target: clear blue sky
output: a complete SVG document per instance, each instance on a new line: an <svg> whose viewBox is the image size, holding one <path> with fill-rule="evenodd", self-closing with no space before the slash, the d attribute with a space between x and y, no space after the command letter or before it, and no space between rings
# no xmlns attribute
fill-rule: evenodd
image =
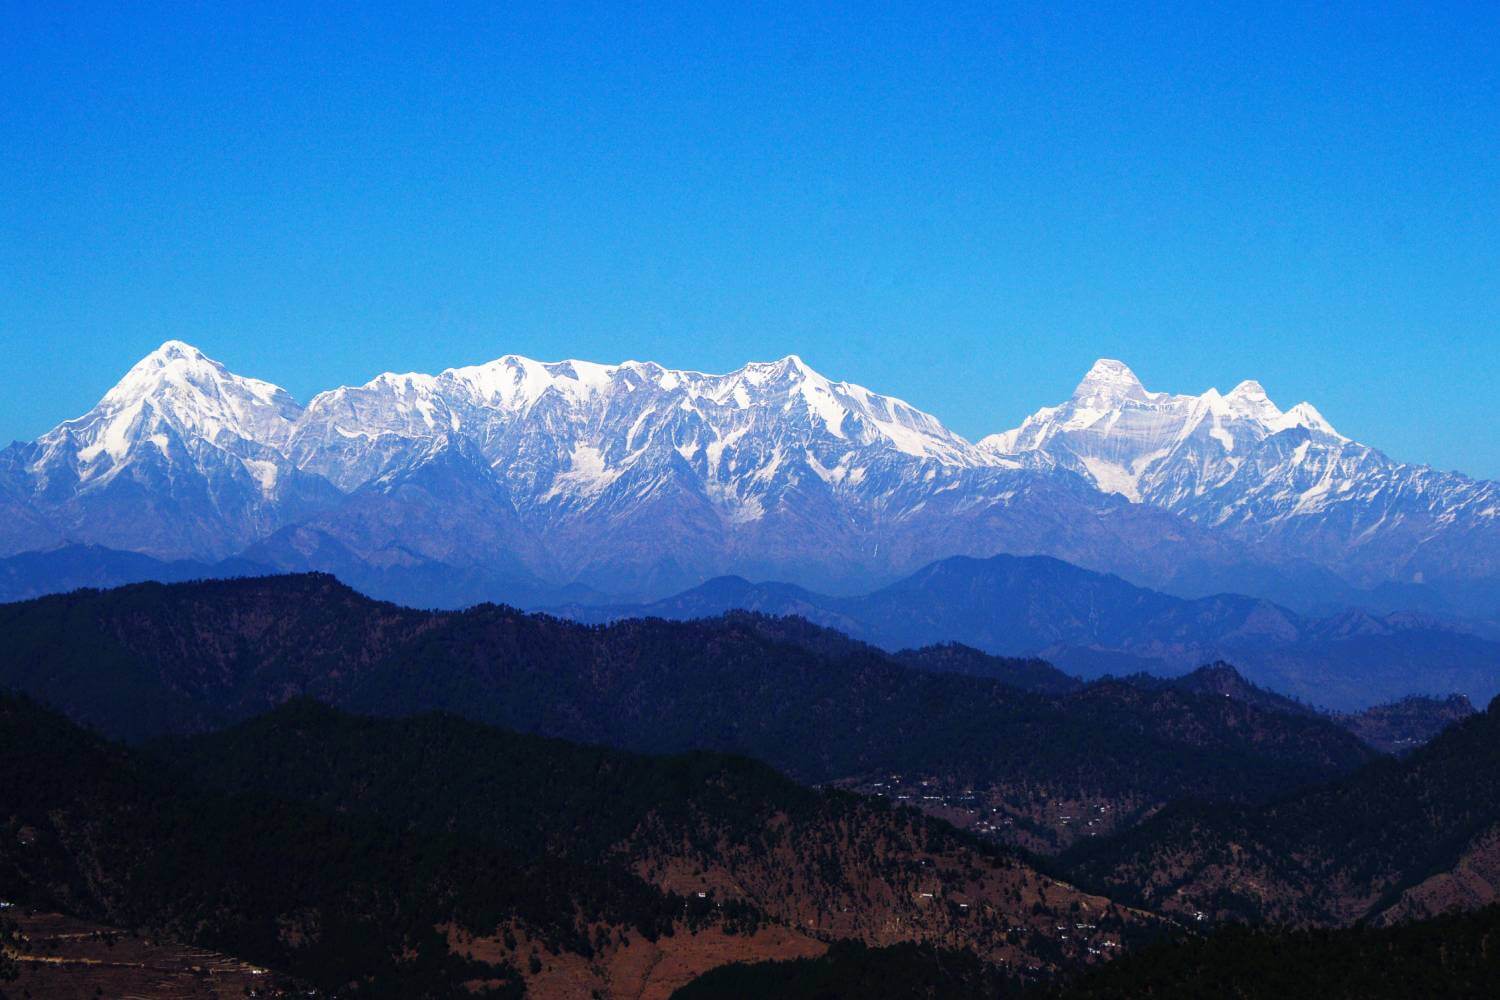
<svg viewBox="0 0 1500 1000"><path fill-rule="evenodd" d="M1343 431L1405 458L1500 478L1500 4L1334 10L1256 4L1207 10L1040 6L1010 10L878 6L610 5L593 8L359 4L313 15L305 5L102 5L3 4L0 85L0 439L29 438L88 407L138 357L169 336L189 340L239 371L281 383L299 397L388 370L432 370L509 353L613 361L632 357L712 371L795 352L821 371L909 399L974 438L1064 396L1096 356L1122 357L1153 387L1191 392L1256 376L1284 406L1308 397Z"/></svg>

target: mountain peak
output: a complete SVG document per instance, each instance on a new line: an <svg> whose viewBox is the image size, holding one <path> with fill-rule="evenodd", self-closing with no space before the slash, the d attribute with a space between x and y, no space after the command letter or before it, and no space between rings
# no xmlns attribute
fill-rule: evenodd
<svg viewBox="0 0 1500 1000"><path fill-rule="evenodd" d="M176 383L199 385L233 377L223 365L209 358L195 347L180 340L167 340L160 346L139 360L104 397L106 403L127 403L158 393L164 385Z"/></svg>
<svg viewBox="0 0 1500 1000"><path fill-rule="evenodd" d="M172 360L180 358L191 360L209 360L203 352L194 346L183 341L175 339L169 339L163 343L147 357L165 360Z"/></svg>
<svg viewBox="0 0 1500 1000"><path fill-rule="evenodd" d="M1267 423L1274 422L1283 416L1282 412L1269 398L1263 386L1256 380L1248 379L1239 383L1223 398L1229 409L1233 414Z"/></svg>
<svg viewBox="0 0 1500 1000"><path fill-rule="evenodd" d="M735 373L754 382L758 382L764 379L788 379L792 380L815 379L827 381L805 363L801 357L795 354L789 354L777 360L764 362L751 362Z"/></svg>
<svg viewBox="0 0 1500 1000"><path fill-rule="evenodd" d="M283 390L273 384L236 375L192 345L170 339L138 361L89 413L59 425L41 439L55 442L70 438L75 442L77 459L86 469L85 478L122 466L139 445L145 444L166 453L169 444L162 431L167 427L185 440L201 440L214 443L231 437L265 443L284 439L302 408Z"/></svg>
<svg viewBox="0 0 1500 1000"><path fill-rule="evenodd" d="M1073 395L1075 401L1091 401L1103 403L1116 403L1128 400L1144 400L1149 395L1135 373L1125 364L1119 360L1101 358L1095 362L1078 385Z"/></svg>
<svg viewBox="0 0 1500 1000"><path fill-rule="evenodd" d="M1288 409L1272 427L1276 430L1283 430L1290 427L1301 427L1337 437L1342 437L1321 413L1310 403L1304 401Z"/></svg>
<svg viewBox="0 0 1500 1000"><path fill-rule="evenodd" d="M271 383L234 374L225 366L188 343L176 339L168 340L137 362L103 398L102 402L117 405L131 403L147 397L172 396L179 399L207 395L217 397L229 392L281 407L297 408L285 391Z"/></svg>

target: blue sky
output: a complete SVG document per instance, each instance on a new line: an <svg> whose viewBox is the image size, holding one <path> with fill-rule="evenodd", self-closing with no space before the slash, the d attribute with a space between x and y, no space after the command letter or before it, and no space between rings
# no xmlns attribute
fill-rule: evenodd
<svg viewBox="0 0 1500 1000"><path fill-rule="evenodd" d="M29 438L88 407L135 359L169 337L191 341L237 370L281 383L299 397L388 370L434 370L511 353L611 361L634 357L711 371L796 352L824 373L907 398L974 438L1063 397L1096 356L1121 357L1152 387L1194 392L1255 376L1283 406L1311 398L1341 430L1403 458L1500 478L1500 58L1500 5L1334 9L1257 4L1198 11L1128 5L993 7L746 5L552 7L370 4L313 14L303 5L153 5L154 11L6 3L0 58L0 439Z"/></svg>

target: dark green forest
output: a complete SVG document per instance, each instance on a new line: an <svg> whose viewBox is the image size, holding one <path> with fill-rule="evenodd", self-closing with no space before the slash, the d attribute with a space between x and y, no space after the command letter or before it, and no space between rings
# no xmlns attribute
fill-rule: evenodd
<svg viewBox="0 0 1500 1000"><path fill-rule="evenodd" d="M727 965L711 971L672 994L672 1000L889 1000L973 1000L1020 995L1023 987L1001 971L983 963L969 953L913 944L871 948L856 942L841 942L816 959Z"/></svg>
<svg viewBox="0 0 1500 1000"><path fill-rule="evenodd" d="M944 648L893 656L805 622L741 613L700 621L633 620L596 628L491 605L455 613L422 613L368 600L326 576L310 575L175 585L142 584L105 592L83 591L0 607L0 628L9 639L0 656L0 684L27 692L108 735L130 739L214 729L265 711L298 694L375 716L440 709L504 728L654 753L704 749L751 755L804 782L821 783L892 771L925 771L961 785L1040 785L1072 796L1129 794L1159 802L1191 795L1256 800L1347 773L1376 754L1328 719L1275 712L1210 694L1105 680L1079 689L1029 660L998 667L996 658Z"/></svg>
<svg viewBox="0 0 1500 1000"><path fill-rule="evenodd" d="M368 600L322 575L90 590L0 608L0 682L21 692L0 699L0 898L207 947L265 965L330 994L378 997L521 996L529 979L557 968L600 969L631 943L669 953L677 935L740 941L742 958L683 988L681 996L998 996L1047 988L1049 996L1271 996L1304 980L1328 996L1393 996L1425 975L1448 995L1480 995L1490 982L1494 911L1418 920L1447 897L1404 893L1461 865L1487 871L1490 834L1500 829L1500 710L1464 718L1460 704L1407 705L1379 720L1387 736L1449 713L1462 720L1402 757L1378 754L1335 720L1248 685L1225 664L1168 683L1129 678L1077 683L1038 661L1010 661L950 645L890 655L801 620L740 613L688 623L638 619L595 628L490 605L456 613L424 613ZM1088 838L1056 857L1037 858L887 801L832 789L831 783L897 771L1034 796L1130 795L1149 805L1114 835ZM822 956L756 961L773 928ZM1119 945L1126 958L1069 979ZM1267 962L1288 971L1255 979Z"/></svg>
<svg viewBox="0 0 1500 1000"><path fill-rule="evenodd" d="M1294 997L1316 997L1331 1000L1408 1000L1415 997L1490 998L1500 995L1500 907L1493 907L1385 928L1358 927L1342 929L1283 930L1228 926L1208 936L1148 947L1125 956L1064 985L1040 992L1036 1000L1129 1000L1136 997L1175 1000L1220 997L1229 1000L1282 1000Z"/></svg>

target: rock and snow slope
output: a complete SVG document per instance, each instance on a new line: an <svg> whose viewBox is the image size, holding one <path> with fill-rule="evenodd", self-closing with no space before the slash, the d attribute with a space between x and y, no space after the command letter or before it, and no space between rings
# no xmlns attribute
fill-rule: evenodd
<svg viewBox="0 0 1500 1000"><path fill-rule="evenodd" d="M1064 404L1039 410L1018 428L980 440L979 447L999 459L1074 471L1102 490L1186 516L1201 525L1221 529L1274 557L1312 559L1365 586L1392 580L1416 582L1448 576L1485 579L1500 576L1500 485L1397 461L1339 434L1309 402L1281 411L1256 381L1243 381L1226 395L1213 388L1198 396L1147 391L1127 366L1117 361L1100 360Z"/></svg>
<svg viewBox="0 0 1500 1000"><path fill-rule="evenodd" d="M972 444L905 402L820 375L794 356L721 375L669 370L649 363L538 362L514 356L434 374L391 374L319 394L304 407L274 385L235 375L188 345L173 340L142 360L90 413L0 454L0 555L65 542L93 543L171 558L219 558L243 552L262 563L300 569L340 560L392 572L437 565L493 573L508 580L582 581L602 589L657 595L727 572L857 590L948 555L1049 554L1144 583L1227 589L1244 573L1380 582L1444 576L1480 580L1497 575L1496 485L1397 463L1336 433L1308 403L1280 412L1255 382L1197 397L1148 392L1123 364L1101 360L1065 404L1038 412L1018 429Z"/></svg>

